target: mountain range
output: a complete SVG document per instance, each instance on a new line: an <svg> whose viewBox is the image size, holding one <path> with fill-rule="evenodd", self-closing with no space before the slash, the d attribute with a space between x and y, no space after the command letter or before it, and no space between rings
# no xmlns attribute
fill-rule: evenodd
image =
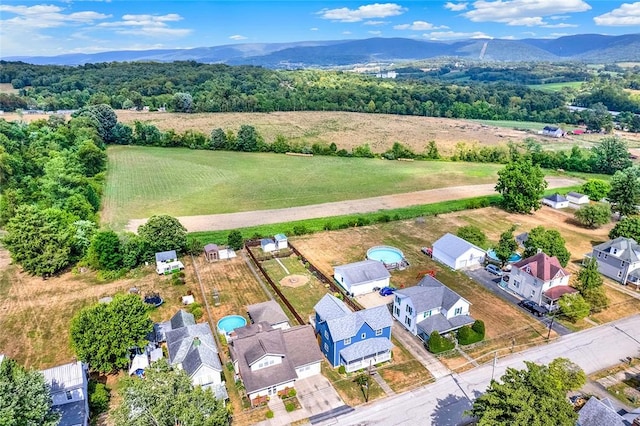
<svg viewBox="0 0 640 426"><path fill-rule="evenodd" d="M445 57L484 61L576 61L594 63L627 62L640 62L640 34L613 36L594 34L581 34L561 37L554 39L471 39L452 41L425 41L403 38L373 38L357 40L312 41L283 43L249 43L187 49L170 49L115 51L87 54L78 53L47 57L41 56L17 56L0 58L7 61L19 61L35 64L80 65L88 63L150 61L162 62L193 61L204 63L222 63L232 65L253 65L271 68L304 68L308 67L329 68L376 62L403 62Z"/></svg>

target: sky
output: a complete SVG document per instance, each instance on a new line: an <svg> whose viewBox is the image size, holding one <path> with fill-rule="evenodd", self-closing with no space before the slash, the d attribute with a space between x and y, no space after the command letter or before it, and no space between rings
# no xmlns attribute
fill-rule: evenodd
<svg viewBox="0 0 640 426"><path fill-rule="evenodd" d="M245 43L260 43L402 37L420 40L446 40L470 38L554 38L566 35L592 33L615 35L640 32L640 2L627 2L616 0L518 0L357 2L332 0L324 1L269 1L115 0L54 1L50 0L0 0L0 58L12 56L50 56L68 53L93 53L102 51L171 48L187 48Z"/></svg>

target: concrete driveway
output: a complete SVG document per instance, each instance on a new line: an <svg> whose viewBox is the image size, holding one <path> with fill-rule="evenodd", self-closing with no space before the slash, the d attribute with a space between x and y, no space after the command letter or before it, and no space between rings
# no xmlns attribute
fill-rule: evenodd
<svg viewBox="0 0 640 426"><path fill-rule="evenodd" d="M467 275L494 294L502 299L515 305L522 299L516 296L510 292L500 287L501 278L488 272L483 268L476 268L462 271ZM571 333L572 331L558 323L557 321L552 321L552 317L540 317L534 316L527 311L521 308L525 312L526 312L548 327L552 322L552 329L559 335L566 335Z"/></svg>
<svg viewBox="0 0 640 426"><path fill-rule="evenodd" d="M393 295L382 296L377 292L373 292L361 295L355 297L356 301L366 308L370 308L375 307L382 305L393 303Z"/></svg>
<svg viewBox="0 0 640 426"><path fill-rule="evenodd" d="M304 408L309 412L310 416L317 415L345 405L340 397L332 386L328 379L321 375L317 375L303 379L297 380L295 385L297 396Z"/></svg>

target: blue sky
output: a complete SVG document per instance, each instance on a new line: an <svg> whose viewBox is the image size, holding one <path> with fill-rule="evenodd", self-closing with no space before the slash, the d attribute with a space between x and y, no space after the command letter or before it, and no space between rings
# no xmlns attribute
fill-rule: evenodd
<svg viewBox="0 0 640 426"><path fill-rule="evenodd" d="M112 50L166 48L186 48L244 43L261 43L322 40L359 39L374 37L403 37L426 40L445 40L476 37L511 38L545 38L584 33L619 34L640 32L640 2L626 2L615 0L521 0L357 2L349 1L185 1L96 0L76 1L1 0L0 9L0 57L23 55L55 55L67 53L91 53Z"/></svg>

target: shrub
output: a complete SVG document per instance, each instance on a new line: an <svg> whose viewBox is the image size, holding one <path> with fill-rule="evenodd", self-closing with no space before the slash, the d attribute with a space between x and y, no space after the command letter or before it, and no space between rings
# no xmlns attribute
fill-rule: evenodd
<svg viewBox="0 0 640 426"><path fill-rule="evenodd" d="M189 306L189 310L191 314L193 314L196 320L200 319L203 315L204 312L201 304L198 303L194 303Z"/></svg>
<svg viewBox="0 0 640 426"><path fill-rule="evenodd" d="M387 214L386 214L379 216L377 221L380 223L386 223L391 221L391 217Z"/></svg>
<svg viewBox="0 0 640 426"><path fill-rule="evenodd" d="M457 337L459 344L463 345L467 345L481 341L484 338L480 334L476 333L470 326L466 325L457 330Z"/></svg>
<svg viewBox="0 0 640 426"><path fill-rule="evenodd" d="M287 395L290 397L295 397L297 395L297 391L293 388L292 388L289 390Z"/></svg>
<svg viewBox="0 0 640 426"><path fill-rule="evenodd" d="M286 404L285 402L285 408L287 412L291 412L295 410L296 408L296 407L295 403L291 402L287 402Z"/></svg>
<svg viewBox="0 0 640 426"><path fill-rule="evenodd" d="M293 231L294 235L299 236L308 233L308 229L307 228L305 225L296 225L293 227Z"/></svg>
<svg viewBox="0 0 640 426"><path fill-rule="evenodd" d="M107 411L109 407L110 395L110 391L105 385L94 380L90 380L88 385L89 401L89 406L92 417L95 417L102 413Z"/></svg>
<svg viewBox="0 0 640 426"><path fill-rule="evenodd" d="M486 247L487 243L487 238L484 232L478 227L474 225L468 225L458 228L456 234L457 236L471 243L480 247Z"/></svg>
<svg viewBox="0 0 640 426"><path fill-rule="evenodd" d="M339 374L344 374L346 373L346 369L344 365L340 365L338 369Z"/></svg>
<svg viewBox="0 0 640 426"><path fill-rule="evenodd" d="M323 229L328 231L333 229L334 227L333 223L329 221L328 221L323 225Z"/></svg>
<svg viewBox="0 0 640 426"><path fill-rule="evenodd" d="M267 419L271 419L275 416L274 415L273 411L269 410L268 410L265 415Z"/></svg>
<svg viewBox="0 0 640 426"><path fill-rule="evenodd" d="M435 354L447 351L452 349L455 347L455 343L450 339L443 337L436 331L435 331L430 334L428 345L428 350Z"/></svg>
<svg viewBox="0 0 640 426"><path fill-rule="evenodd" d="M481 320L477 320L472 324L471 329L482 337L480 338L484 340L485 334L485 325L483 321Z"/></svg>

